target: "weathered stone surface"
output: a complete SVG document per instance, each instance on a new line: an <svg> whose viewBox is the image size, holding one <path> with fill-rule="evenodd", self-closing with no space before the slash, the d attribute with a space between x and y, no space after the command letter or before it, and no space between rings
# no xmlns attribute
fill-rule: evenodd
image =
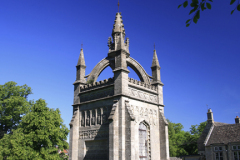
<svg viewBox="0 0 240 160"><path fill-rule="evenodd" d="M160 79L160 68L156 53L154 54L152 67L153 77L149 76L141 65L137 61L130 57L129 48L129 39L125 40L125 31L123 27L121 14L117 13L113 31L112 38L107 39L109 48L108 56L99 62L88 76L85 76L85 67L77 67L83 70L78 70L79 81L74 82L74 113L70 125L70 160L134 160L138 159L151 160L169 160L168 128L168 124L164 115L163 95L162 90L163 85ZM111 67L114 73L114 77L100 82L96 82L99 75L107 66ZM140 79L140 81L135 80L128 77L128 65L136 72ZM82 77L88 78L83 82ZM80 61L83 65L82 55Z"/></svg>

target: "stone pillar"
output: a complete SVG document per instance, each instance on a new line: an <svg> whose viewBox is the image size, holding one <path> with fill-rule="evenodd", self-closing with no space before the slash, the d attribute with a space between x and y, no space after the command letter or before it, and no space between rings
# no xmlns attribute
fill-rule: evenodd
<svg viewBox="0 0 240 160"><path fill-rule="evenodd" d="M69 156L69 160L73 160L78 159L78 148L79 132L79 111L78 106L75 106L74 109L75 109L72 120L70 124L70 138L69 151L70 155Z"/></svg>
<svg viewBox="0 0 240 160"><path fill-rule="evenodd" d="M126 143L125 145L126 141L126 137L125 132L126 134L126 128L125 124L126 124L125 114L126 110L124 97L121 97L119 101L119 106L118 108L119 114L118 116L119 122L118 126L119 124L119 160L125 160L126 156L125 152L126 150Z"/></svg>
<svg viewBox="0 0 240 160"><path fill-rule="evenodd" d="M115 100L114 101L110 115L108 119L109 119L109 160L119 160L119 122L118 115L119 117L118 110L118 102L119 101Z"/></svg>
<svg viewBox="0 0 240 160"><path fill-rule="evenodd" d="M135 156L136 152L135 154L136 147L135 142L136 144L135 137L135 121L131 120L130 123L130 127L131 131L130 129L131 135L131 154L130 159L133 160L137 159Z"/></svg>
<svg viewBox="0 0 240 160"><path fill-rule="evenodd" d="M103 123L103 108L100 108L101 115L100 113L101 117L101 126Z"/></svg>
<svg viewBox="0 0 240 160"><path fill-rule="evenodd" d="M127 68L127 64L126 59L129 54L124 50L119 50L114 53L115 59L115 69L113 70L114 74L114 95L121 95L119 94L127 95L128 93L128 76L129 70Z"/></svg>
<svg viewBox="0 0 240 160"><path fill-rule="evenodd" d="M90 112L90 120L89 121L91 127L92 125L92 110L88 111Z"/></svg>
<svg viewBox="0 0 240 160"><path fill-rule="evenodd" d="M97 113L97 109L95 109L95 127L97 124L97 115L98 117Z"/></svg>

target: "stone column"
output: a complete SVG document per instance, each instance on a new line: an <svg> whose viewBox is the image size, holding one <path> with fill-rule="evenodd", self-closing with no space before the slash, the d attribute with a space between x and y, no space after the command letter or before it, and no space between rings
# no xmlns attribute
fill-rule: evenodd
<svg viewBox="0 0 240 160"><path fill-rule="evenodd" d="M95 109L95 127L97 124L97 109Z"/></svg>
<svg viewBox="0 0 240 160"><path fill-rule="evenodd" d="M78 148L79 132L79 111L78 106L74 106L75 110L73 116L72 122L70 124L70 139L69 150L70 154L69 156L69 160L73 160L78 159Z"/></svg>
<svg viewBox="0 0 240 160"><path fill-rule="evenodd" d="M89 111L90 113L89 126L92 126L92 110Z"/></svg>
<svg viewBox="0 0 240 160"><path fill-rule="evenodd" d="M118 110L118 102L119 101L115 100L113 105L112 108L109 118L109 160L119 160L119 127Z"/></svg>
<svg viewBox="0 0 240 160"><path fill-rule="evenodd" d="M84 111L85 116L84 117L84 127L86 127L87 126L86 122L87 116L87 111Z"/></svg>

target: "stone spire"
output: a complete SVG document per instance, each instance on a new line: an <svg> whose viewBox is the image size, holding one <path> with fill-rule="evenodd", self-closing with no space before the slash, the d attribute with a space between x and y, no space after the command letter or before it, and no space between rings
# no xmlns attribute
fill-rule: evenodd
<svg viewBox="0 0 240 160"><path fill-rule="evenodd" d="M160 67L157 55L155 48L154 50L152 63L152 67L156 66L159 67Z"/></svg>
<svg viewBox="0 0 240 160"><path fill-rule="evenodd" d="M84 56L83 50L81 47L81 49L77 65L76 67L77 69L76 81L78 81L82 83L86 83L84 82L86 81L84 77L85 77L85 70L86 68Z"/></svg>
<svg viewBox="0 0 240 160"><path fill-rule="evenodd" d="M78 61L77 66L82 66L80 65L85 66L85 62L83 50L81 47L80 55Z"/></svg>
<svg viewBox="0 0 240 160"><path fill-rule="evenodd" d="M119 33L120 33L120 32L124 34L125 37L125 31L122 18L121 13L118 12L116 15L116 17L114 23L112 32L112 36L114 36L114 34Z"/></svg>
<svg viewBox="0 0 240 160"><path fill-rule="evenodd" d="M153 79L152 83L155 84L157 83L163 85L161 81L160 70L161 67L160 67L157 55L155 48L154 50L152 64L151 68L152 70L152 77L153 77L152 81Z"/></svg>
<svg viewBox="0 0 240 160"><path fill-rule="evenodd" d="M120 12L117 12L116 15L112 31L112 37L109 37L108 41L109 53L114 51L121 50L125 50L128 54L129 52L129 39L127 38L125 42L125 31L121 14Z"/></svg>

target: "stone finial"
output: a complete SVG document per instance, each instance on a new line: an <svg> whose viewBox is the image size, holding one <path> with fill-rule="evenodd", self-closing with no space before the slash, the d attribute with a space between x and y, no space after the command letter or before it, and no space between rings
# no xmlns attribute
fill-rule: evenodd
<svg viewBox="0 0 240 160"><path fill-rule="evenodd" d="M84 84L86 83L86 79L84 78L85 76L85 71L86 67L85 62L83 51L82 47L81 49L78 61L76 68L77 69L76 80L74 83L75 84L81 83Z"/></svg>
<svg viewBox="0 0 240 160"><path fill-rule="evenodd" d="M122 18L121 13L117 12L116 15L112 31L112 38L109 38L108 41L109 53L114 52L120 50L124 50L128 55L129 57L129 39L128 37L125 41L125 31ZM113 57L116 54L111 53L113 54L108 54L111 56L109 57Z"/></svg>
<svg viewBox="0 0 240 160"><path fill-rule="evenodd" d="M154 50L152 63L152 67L158 66L159 67L160 67L157 55L155 48Z"/></svg>
<svg viewBox="0 0 240 160"><path fill-rule="evenodd" d="M161 67L160 67L157 55L155 48L154 50L152 64L151 68L152 72L152 82L150 83L154 84L158 84L163 85L162 81L161 83L161 78L160 71Z"/></svg>
<svg viewBox="0 0 240 160"><path fill-rule="evenodd" d="M85 62L83 50L81 47L80 55L78 61L77 66L85 66Z"/></svg>
<svg viewBox="0 0 240 160"><path fill-rule="evenodd" d="M116 16L113 27L112 34L119 32L117 33L122 32L125 36L125 31L124 26L122 22L123 22L122 18L121 13L118 12L116 15Z"/></svg>
<svg viewBox="0 0 240 160"><path fill-rule="evenodd" d="M129 52L129 38L126 38L126 40L125 44L127 52Z"/></svg>

